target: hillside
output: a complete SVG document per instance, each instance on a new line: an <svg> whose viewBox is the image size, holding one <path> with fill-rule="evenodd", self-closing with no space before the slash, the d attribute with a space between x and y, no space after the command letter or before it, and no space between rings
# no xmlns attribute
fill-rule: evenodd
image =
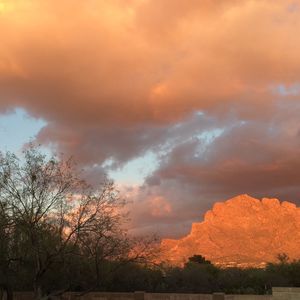
<svg viewBox="0 0 300 300"><path fill-rule="evenodd" d="M295 204L288 202L281 202L276 199L263 198L262 200L255 199L247 195L240 195L224 202L215 203L212 209L206 212L203 222L197 223L193 223L190 234L178 240L172 239L163 239L161 244L162 250L162 260L166 261L174 265L178 265L182 264L191 256L195 254L200 254L218 265L225 266L238 266L242 267L251 266L264 266L266 262L275 262L279 253L286 253L292 259L300 259L300 209Z"/></svg>

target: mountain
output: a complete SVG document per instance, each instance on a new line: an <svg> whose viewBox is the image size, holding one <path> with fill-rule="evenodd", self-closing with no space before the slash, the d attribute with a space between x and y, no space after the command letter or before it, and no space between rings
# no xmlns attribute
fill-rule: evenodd
<svg viewBox="0 0 300 300"><path fill-rule="evenodd" d="M281 202L277 199L264 198L261 200L256 199L247 195L241 195L223 202L215 203L212 209L206 212L203 222L197 223L193 223L190 234L178 240L172 239L163 239L161 243L162 255L162 260L174 265L182 265L187 259L195 254L200 254L214 263L221 266L262 267L268 262L276 262L278 253L286 253L290 259L300 259L300 208L294 204L286 201Z"/></svg>

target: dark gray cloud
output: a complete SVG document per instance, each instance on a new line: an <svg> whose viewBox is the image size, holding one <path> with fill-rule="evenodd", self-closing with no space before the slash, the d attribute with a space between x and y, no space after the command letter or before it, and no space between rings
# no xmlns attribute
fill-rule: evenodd
<svg viewBox="0 0 300 300"><path fill-rule="evenodd" d="M147 178L146 183L136 195L145 214L140 221L140 214L134 217L136 224L143 223L145 227L160 223L164 235L177 236L190 231L185 225L197 220L201 220L205 211L211 207L215 201L222 201L240 194L246 193L259 198L268 197L274 197L300 204L300 189L299 185L300 175L300 122L299 117L300 105L288 106L281 107L283 103L278 103L277 112L272 118L258 121L233 120L224 125L223 130L214 138L207 143L207 136L185 140L181 137L183 142L173 147L162 159L160 167L156 172ZM145 195L150 199L155 196L160 196L170 203L170 212L166 212L163 219L148 213L151 206Z"/></svg>

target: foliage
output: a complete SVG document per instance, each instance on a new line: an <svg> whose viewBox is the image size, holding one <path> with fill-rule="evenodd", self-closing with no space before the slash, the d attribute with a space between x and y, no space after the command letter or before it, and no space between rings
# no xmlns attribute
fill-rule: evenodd
<svg viewBox="0 0 300 300"><path fill-rule="evenodd" d="M127 262L146 258L144 253L137 253L133 258L131 253L136 241L128 237L122 225L127 218L123 211L124 202L120 197L112 182L106 181L97 188L91 186L81 179L72 160L59 160L55 157L48 158L31 144L24 152L21 158L9 152L0 154L0 247L1 285L7 285L8 273L12 276L9 284L15 288L24 289L33 289L36 299L40 299L46 295L51 296L54 290L60 289L62 292L76 286L87 289L95 289L101 286L104 279L104 272L109 262ZM81 277L85 273L89 278L89 282ZM27 280L19 280L19 275ZM147 246L150 250L150 241Z"/></svg>
<svg viewBox="0 0 300 300"><path fill-rule="evenodd" d="M195 264L193 263L200 264L211 264L211 262L201 255L193 255L193 256L188 258L188 260L187 264Z"/></svg>

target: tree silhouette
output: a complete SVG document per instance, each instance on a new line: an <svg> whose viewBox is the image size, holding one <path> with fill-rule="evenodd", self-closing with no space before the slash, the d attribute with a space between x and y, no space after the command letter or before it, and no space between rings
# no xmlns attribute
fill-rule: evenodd
<svg viewBox="0 0 300 300"><path fill-rule="evenodd" d="M206 264L211 264L211 261L205 259L205 257L201 255L193 255L193 256L188 258L188 263Z"/></svg>

